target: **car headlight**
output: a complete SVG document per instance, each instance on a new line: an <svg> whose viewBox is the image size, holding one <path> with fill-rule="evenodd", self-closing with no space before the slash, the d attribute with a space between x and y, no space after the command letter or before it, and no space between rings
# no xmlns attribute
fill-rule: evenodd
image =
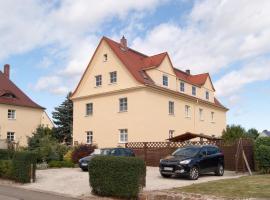
<svg viewBox="0 0 270 200"><path fill-rule="evenodd" d="M191 159L188 159L186 160L181 161L178 163L183 164L189 164L191 161Z"/></svg>

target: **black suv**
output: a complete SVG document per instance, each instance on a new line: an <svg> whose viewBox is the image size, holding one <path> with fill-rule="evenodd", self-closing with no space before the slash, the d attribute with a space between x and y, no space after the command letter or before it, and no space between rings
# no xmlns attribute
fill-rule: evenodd
<svg viewBox="0 0 270 200"><path fill-rule="evenodd" d="M203 146L189 146L177 149L172 155L160 160L160 166L159 164L160 173L162 176L167 178L173 175L185 175L189 177L189 179L195 180L198 179L199 175L205 173L214 172L218 176L223 176L224 170L224 155L217 146L211 145L205 145Z"/></svg>
<svg viewBox="0 0 270 200"><path fill-rule="evenodd" d="M90 155L80 159L79 162L79 166L83 171L87 171L88 169L88 164L91 160L93 158L98 155L103 156L121 156L134 157L135 155L132 149L126 148L101 148L103 149L98 149L96 150L91 154Z"/></svg>

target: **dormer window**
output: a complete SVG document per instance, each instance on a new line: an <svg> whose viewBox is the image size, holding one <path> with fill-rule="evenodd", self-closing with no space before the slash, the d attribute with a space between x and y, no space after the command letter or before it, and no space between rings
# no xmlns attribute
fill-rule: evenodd
<svg viewBox="0 0 270 200"><path fill-rule="evenodd" d="M168 86L168 76L164 75L163 76L163 86Z"/></svg>
<svg viewBox="0 0 270 200"><path fill-rule="evenodd" d="M207 91L206 90L205 97L208 101L209 99L209 92Z"/></svg>
<svg viewBox="0 0 270 200"><path fill-rule="evenodd" d="M4 93L2 96L2 97L11 98L15 98L17 97L13 94L9 92L8 93Z"/></svg>
<svg viewBox="0 0 270 200"><path fill-rule="evenodd" d="M108 58L108 56L109 55L105 54L103 56L103 61L106 62L107 62Z"/></svg>
<svg viewBox="0 0 270 200"><path fill-rule="evenodd" d="M192 95L195 96L196 96L196 87L194 86L192 86Z"/></svg>

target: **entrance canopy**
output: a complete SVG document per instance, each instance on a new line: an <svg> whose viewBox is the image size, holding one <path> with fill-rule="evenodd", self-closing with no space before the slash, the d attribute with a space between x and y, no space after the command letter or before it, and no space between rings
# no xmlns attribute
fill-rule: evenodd
<svg viewBox="0 0 270 200"><path fill-rule="evenodd" d="M198 138L196 137L200 138L200 140L206 139L212 141L222 140L220 139L222 138L218 138L214 136L211 136L202 134L198 134L187 132L185 133L180 135L167 139L168 140L172 142L183 142L191 139Z"/></svg>

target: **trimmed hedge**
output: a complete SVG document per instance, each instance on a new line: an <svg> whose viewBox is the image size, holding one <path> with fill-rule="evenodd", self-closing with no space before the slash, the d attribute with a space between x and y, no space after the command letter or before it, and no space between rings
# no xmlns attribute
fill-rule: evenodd
<svg viewBox="0 0 270 200"><path fill-rule="evenodd" d="M89 177L90 184L93 190L91 191L94 193L101 196L111 196L123 198L136 198L141 188L145 186L146 167L144 161L139 158L131 157L125 157L103 156L98 156L94 158L89 163Z"/></svg>
<svg viewBox="0 0 270 200"><path fill-rule="evenodd" d="M10 160L0 160L0 177L3 178L8 178L6 179L12 178L12 161Z"/></svg>
<svg viewBox="0 0 270 200"><path fill-rule="evenodd" d="M68 168L72 168L74 167L74 163L73 163L69 161L50 161L48 164L49 167L52 168L60 168L64 167Z"/></svg>
<svg viewBox="0 0 270 200"><path fill-rule="evenodd" d="M255 158L258 169L263 173L270 173L270 137L260 137L262 138L258 138L255 143Z"/></svg>
<svg viewBox="0 0 270 200"><path fill-rule="evenodd" d="M9 160L13 158L14 152L13 150L5 149L0 149L0 160Z"/></svg>
<svg viewBox="0 0 270 200"><path fill-rule="evenodd" d="M27 183L31 182L31 176L35 181L36 173L36 163L37 161L36 154L31 152L16 152L13 157L12 163L13 163L12 171L12 175L14 180L23 183Z"/></svg>

